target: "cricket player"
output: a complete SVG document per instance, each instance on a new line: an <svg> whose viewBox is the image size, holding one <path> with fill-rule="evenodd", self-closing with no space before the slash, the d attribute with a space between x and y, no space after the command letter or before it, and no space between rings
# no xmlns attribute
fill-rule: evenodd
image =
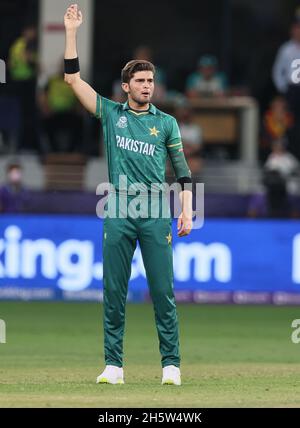
<svg viewBox="0 0 300 428"><path fill-rule="evenodd" d="M150 102L154 89L155 67L149 61L134 60L127 63L122 71L122 87L129 99L123 104L114 102L99 95L80 76L76 42L76 31L82 23L82 14L74 3L67 9L64 19L66 34L65 61L65 81L69 84L84 107L97 118L101 120L109 175L109 182L114 185L115 193L121 198L121 191L119 187L119 176L125 176L129 185L136 183L143 184L147 198L153 183L165 183L165 167L167 156L171 159L177 181L181 187L180 197L182 212L178 220L178 236L188 235L192 228L192 192L184 189L185 183L191 183L191 174L185 159L180 134L176 120L171 116L160 111ZM105 370L97 377L97 383L124 384L123 363L123 339L127 290L131 271L131 264L137 241L139 241L151 296L154 306L156 324L159 340L162 368L162 384L181 385L178 325L176 306L173 289L173 276L171 215L166 218L160 215L156 218L131 216L114 218L107 216L104 221L103 248L104 335Z"/></svg>

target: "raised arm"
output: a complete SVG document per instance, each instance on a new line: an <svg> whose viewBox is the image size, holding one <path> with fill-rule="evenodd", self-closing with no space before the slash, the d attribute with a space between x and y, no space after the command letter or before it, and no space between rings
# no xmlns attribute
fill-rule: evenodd
<svg viewBox="0 0 300 428"><path fill-rule="evenodd" d="M78 8L77 4L72 4L67 10L64 16L64 22L66 34L65 57L68 60L77 58L78 56L77 52L76 39L77 30L82 23L82 13ZM95 114L96 112L96 99L97 95L95 90L87 83L80 78L80 71L75 73L71 74L64 73L64 79L72 88L75 94L81 103L90 113Z"/></svg>

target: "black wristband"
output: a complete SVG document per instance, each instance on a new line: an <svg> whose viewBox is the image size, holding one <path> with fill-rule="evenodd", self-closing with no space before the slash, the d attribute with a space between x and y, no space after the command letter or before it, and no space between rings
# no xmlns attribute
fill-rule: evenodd
<svg viewBox="0 0 300 428"><path fill-rule="evenodd" d="M64 59L64 69L66 74L74 74L80 71L79 62L79 58L77 57L78 58L68 59Z"/></svg>
<svg viewBox="0 0 300 428"><path fill-rule="evenodd" d="M192 185L192 181L191 177L179 177L181 178L177 179L177 183L181 186L181 190L189 190L192 191ZM190 186L185 186L185 183L187 183L191 184ZM187 188L185 189L184 187L185 187Z"/></svg>

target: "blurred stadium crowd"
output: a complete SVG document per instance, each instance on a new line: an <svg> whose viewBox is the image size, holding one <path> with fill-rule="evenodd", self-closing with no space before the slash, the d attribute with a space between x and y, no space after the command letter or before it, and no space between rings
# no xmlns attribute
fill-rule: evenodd
<svg viewBox="0 0 300 428"><path fill-rule="evenodd" d="M36 156L46 177L45 190L85 190L81 183L85 167L92 157L104 155L98 136L100 129L97 125L90 126L91 119L83 110L63 78L63 60L62 56L56 73L46 77L40 70L38 50L38 32L36 26L25 26L9 48L7 62L7 83L0 96L0 157L10 155L10 160L6 165L6 181L0 189L0 212L24 212L32 194L22 182L22 157L28 155ZM300 173L300 84L291 80L291 65L294 59L300 59L300 10L297 9L291 22L289 40L279 47L270 75L276 90L270 98L268 108L260 108L260 119L257 147L257 164L253 172L257 179L252 191L247 191L247 200L244 215L252 217L299 217ZM213 176L223 167L230 169L234 161L239 162L239 151L222 139L209 144L206 138L210 131L221 126L216 109L220 103L224 106L237 98L250 99L252 95L247 87L237 88L230 84L229 77L221 70L217 56L209 52L199 57L192 73L186 77L183 93L168 86L169 79L165 70L157 63L156 89L153 101L158 107L174 114L178 121L185 149L185 153L195 181L202 181L209 186L209 178L205 171L210 170ZM132 53L132 58L150 60L156 64L151 46L140 45ZM126 101L118 79L111 82L111 99L120 102ZM73 171L72 184L61 184L58 179L51 182L51 174L60 177L60 169ZM212 112L209 124L202 125L201 116L197 115L199 106ZM93 139L96 145L84 144L87 138ZM204 132L203 126L210 128Z"/></svg>

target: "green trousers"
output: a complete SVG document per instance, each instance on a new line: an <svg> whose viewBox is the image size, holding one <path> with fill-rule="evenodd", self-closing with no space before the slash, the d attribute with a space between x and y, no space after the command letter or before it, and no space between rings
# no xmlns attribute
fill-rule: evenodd
<svg viewBox="0 0 300 428"><path fill-rule="evenodd" d="M156 326L159 340L162 367L169 365L180 366L178 326L176 307L173 289L173 269L171 235L171 218L111 218L104 219L103 240L103 271L104 327L104 340L105 362L119 367L123 367L123 341L125 318L125 307L129 280L131 272L131 264L137 241L139 242L144 263L150 293L154 306Z"/></svg>

